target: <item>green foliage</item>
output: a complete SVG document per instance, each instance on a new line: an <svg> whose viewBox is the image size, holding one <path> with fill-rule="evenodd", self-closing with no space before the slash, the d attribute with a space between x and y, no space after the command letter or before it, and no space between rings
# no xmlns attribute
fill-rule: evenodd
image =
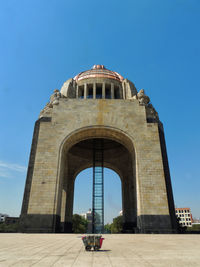
<svg viewBox="0 0 200 267"><path fill-rule="evenodd" d="M107 233L111 233L111 224L108 224L104 225L104 232Z"/></svg>
<svg viewBox="0 0 200 267"><path fill-rule="evenodd" d="M123 217L121 216L119 216L113 219L113 223L111 225L111 233L121 233L123 229Z"/></svg>
<svg viewBox="0 0 200 267"><path fill-rule="evenodd" d="M19 231L19 225L18 223L10 224L0 223L0 232L3 233L7 233L5 232L10 233L15 233Z"/></svg>
<svg viewBox="0 0 200 267"><path fill-rule="evenodd" d="M200 231L200 224L196 224L198 225L192 225L191 229L192 227L192 230L196 230Z"/></svg>
<svg viewBox="0 0 200 267"><path fill-rule="evenodd" d="M119 216L113 219L113 223L109 224L106 224L104 227L105 233L122 233L123 227L123 217L121 216Z"/></svg>
<svg viewBox="0 0 200 267"><path fill-rule="evenodd" d="M200 232L200 224L196 224L198 225L192 225L192 227L187 227L187 232L194 231Z"/></svg>
<svg viewBox="0 0 200 267"><path fill-rule="evenodd" d="M86 219L81 216L77 214L74 214L73 217L73 224L72 229L74 233L85 233L87 232L87 228L88 222Z"/></svg>

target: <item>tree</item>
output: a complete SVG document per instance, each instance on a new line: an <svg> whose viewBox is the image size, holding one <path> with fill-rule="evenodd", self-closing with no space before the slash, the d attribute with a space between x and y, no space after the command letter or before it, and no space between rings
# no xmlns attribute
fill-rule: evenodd
<svg viewBox="0 0 200 267"><path fill-rule="evenodd" d="M77 214L75 214L73 215L73 219L72 223L73 223L72 229L74 233L85 233L87 232L87 228L88 222L85 218Z"/></svg>
<svg viewBox="0 0 200 267"><path fill-rule="evenodd" d="M113 223L111 225L111 233L121 233L123 229L123 217L121 216L119 216L113 219Z"/></svg>
<svg viewBox="0 0 200 267"><path fill-rule="evenodd" d="M123 218L122 216L118 216L118 217L113 218L113 222L111 224L107 223L104 227L105 234L106 233L122 233L123 227Z"/></svg>
<svg viewBox="0 0 200 267"><path fill-rule="evenodd" d="M107 233L111 233L111 224L107 223L108 224L104 225L104 232Z"/></svg>
<svg viewBox="0 0 200 267"><path fill-rule="evenodd" d="M192 225L192 227L187 227L187 232L199 233L198 234L200 233L200 224L195 224L197 225Z"/></svg>
<svg viewBox="0 0 200 267"><path fill-rule="evenodd" d="M19 231L19 223L8 224L4 223L0 223L0 233L3 232L5 232L14 233Z"/></svg>

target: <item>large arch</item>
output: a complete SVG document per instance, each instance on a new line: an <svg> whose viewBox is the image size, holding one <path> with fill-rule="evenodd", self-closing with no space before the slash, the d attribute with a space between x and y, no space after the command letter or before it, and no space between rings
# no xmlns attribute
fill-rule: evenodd
<svg viewBox="0 0 200 267"><path fill-rule="evenodd" d="M122 200L123 216L124 230L132 229L137 227L137 211L136 180L136 159L135 150L132 139L117 129L109 127L86 127L78 130L66 137L63 141L60 147L59 160L58 184L57 195L57 202L56 212L61 218L60 226L61 232L72 232L72 226L73 203L74 193L74 183L78 173L87 168L92 166L92 140L98 138L104 139L104 166L113 170L120 176L122 184Z"/></svg>
<svg viewBox="0 0 200 267"><path fill-rule="evenodd" d="M87 167L91 166L91 152L88 146L93 138L102 138L111 146L110 151L106 150L106 160L105 165L119 173L122 181L124 220L124 228L138 227L138 232L149 233L154 232L165 233L172 232L177 228L172 189L163 127L156 111L152 105L148 96L141 89L138 93L134 85L117 73L107 69L102 65L96 65L90 70L82 72L65 83L60 92L55 90L48 103L40 113L40 117L35 125L25 188L20 222L22 231L29 232L55 232L60 231L60 225L64 231L70 231L73 202L73 194L74 180L78 172ZM115 86L119 94L115 96Z"/></svg>

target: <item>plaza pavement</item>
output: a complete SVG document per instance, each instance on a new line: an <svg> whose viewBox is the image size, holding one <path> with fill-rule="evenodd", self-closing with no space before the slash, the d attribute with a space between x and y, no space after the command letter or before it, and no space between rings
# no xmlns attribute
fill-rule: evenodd
<svg viewBox="0 0 200 267"><path fill-rule="evenodd" d="M73 234L2 234L0 236L0 266L38 266L43 267L48 266L88 266L86 267L95 266L118 267L135 266L149 267L154 266L166 266L185 267L200 266L200 235L150 235L142 234L132 235L128 234L102 235L105 239L101 250L96 252L86 252L82 243L81 235Z"/></svg>

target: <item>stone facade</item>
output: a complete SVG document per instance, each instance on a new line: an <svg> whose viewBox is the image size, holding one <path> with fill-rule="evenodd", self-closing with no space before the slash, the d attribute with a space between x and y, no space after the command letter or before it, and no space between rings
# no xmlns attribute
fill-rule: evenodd
<svg viewBox="0 0 200 267"><path fill-rule="evenodd" d="M177 226L165 142L163 128L157 113L143 90L137 91L135 85L117 73L106 70L102 65L96 65L92 70L81 73L74 78L66 81L60 91L55 90L49 102L41 112L40 116L35 125L21 215L20 223L22 232L71 232L72 224L74 184L77 174L84 169L92 166L92 154L91 143L94 138L104 138L105 149L104 166L112 169L119 174L122 184L122 192L124 231L131 231L145 233L155 232L160 233L176 232Z"/></svg>

